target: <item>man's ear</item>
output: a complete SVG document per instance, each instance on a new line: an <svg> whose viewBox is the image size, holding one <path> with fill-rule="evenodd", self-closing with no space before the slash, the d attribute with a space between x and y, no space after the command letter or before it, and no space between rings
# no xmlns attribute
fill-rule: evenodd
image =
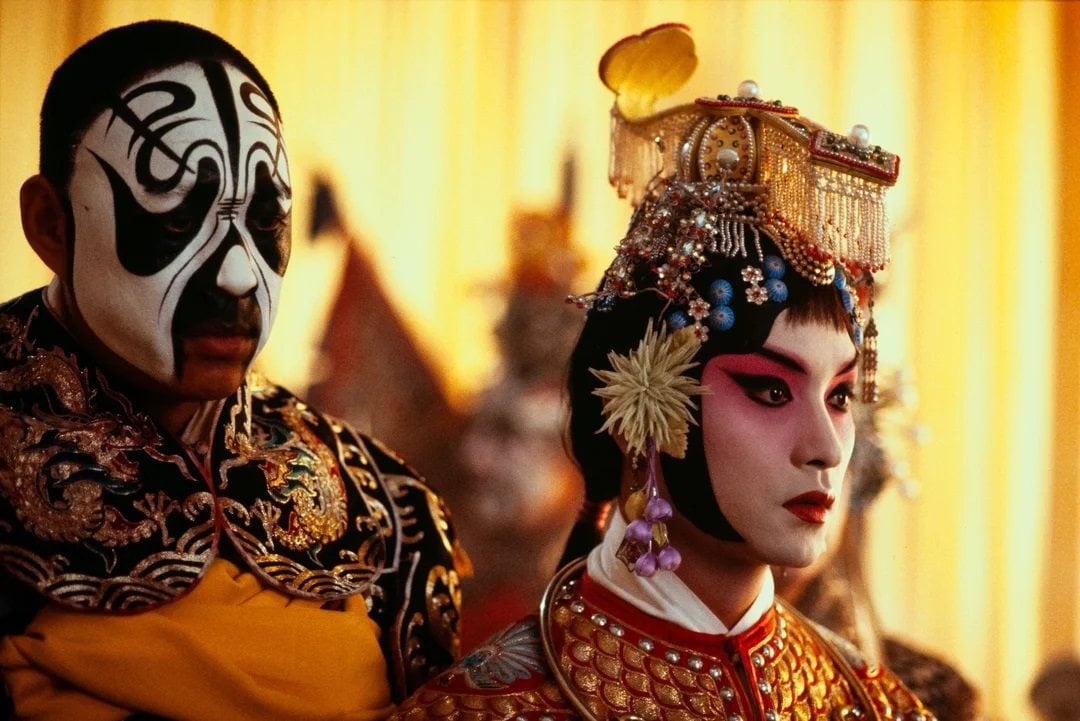
<svg viewBox="0 0 1080 721"><path fill-rule="evenodd" d="M30 246L44 263L62 280L66 279L70 255L69 248L70 243L68 218L66 205L60 194L52 183L42 175L34 175L24 182L20 191L20 204L22 224L25 236Z"/></svg>

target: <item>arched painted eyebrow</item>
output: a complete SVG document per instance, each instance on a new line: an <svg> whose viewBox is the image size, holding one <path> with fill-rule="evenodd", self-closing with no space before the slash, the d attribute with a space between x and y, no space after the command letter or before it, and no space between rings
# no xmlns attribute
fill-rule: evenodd
<svg viewBox="0 0 1080 721"><path fill-rule="evenodd" d="M803 375L807 375L807 370L799 360L780 352L765 347L761 347L755 354L766 358ZM848 362L833 375L837 376L842 375L850 371L856 366L858 359L858 352Z"/></svg>

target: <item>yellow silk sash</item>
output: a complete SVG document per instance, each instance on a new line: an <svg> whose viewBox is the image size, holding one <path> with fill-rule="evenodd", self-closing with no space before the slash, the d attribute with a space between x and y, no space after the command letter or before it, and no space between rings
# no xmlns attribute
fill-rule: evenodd
<svg viewBox="0 0 1080 721"><path fill-rule="evenodd" d="M283 721L287 719L369 721L385 718L392 709L385 661L378 643L379 628L368 616L363 597L348 598L344 611L323 610L318 601L291 598L262 586L255 576L217 558L188 596L153 610L131 615L105 615L80 612L50 603L39 613L22 635L6 637L0 645L0 669L15 704L16 718L36 721L50 719L117 720L139 710L178 720L228 719L238 721Z"/></svg>

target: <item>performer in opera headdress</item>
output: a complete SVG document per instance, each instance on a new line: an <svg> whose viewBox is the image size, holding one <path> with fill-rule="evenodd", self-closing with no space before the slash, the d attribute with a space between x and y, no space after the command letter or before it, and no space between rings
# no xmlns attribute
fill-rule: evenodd
<svg viewBox="0 0 1080 721"><path fill-rule="evenodd" d="M867 128L858 125L847 135L833 134L781 102L760 99L757 84L745 81L734 96L719 95L654 114L652 101L679 88L697 65L693 42L686 27L666 24L617 43L601 59L600 76L617 97L613 112L611 182L637 205L627 232L597 291L572 298L588 315L569 365L570 445L586 482L587 509L570 540L569 563L554 576L535 616L524 620L475 650L405 703L396 719L650 719L928 719L929 711L890 671L867 660L854 646L806 619L776 597L769 565L806 566L822 553L855 441L852 403L874 399L877 331L872 315L873 274L885 265L888 254L884 193L897 179L899 158L870 143ZM611 520L600 538L597 521L608 508Z"/></svg>

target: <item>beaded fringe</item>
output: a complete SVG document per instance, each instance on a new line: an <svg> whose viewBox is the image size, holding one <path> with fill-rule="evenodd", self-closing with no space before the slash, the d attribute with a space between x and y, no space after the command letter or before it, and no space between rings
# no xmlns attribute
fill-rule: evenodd
<svg viewBox="0 0 1080 721"><path fill-rule="evenodd" d="M805 234L805 241L816 250L815 255L871 270L882 269L888 260L887 241L887 219L884 200L885 186L815 160L801 142L779 128L766 123L762 130L762 179L771 189L770 207L792 226Z"/></svg>
<svg viewBox="0 0 1080 721"><path fill-rule="evenodd" d="M629 198L633 205L638 205L643 198L650 179L663 171L663 156L658 137L652 142L640 135L632 124L623 119L617 109L613 108L611 116L610 150L609 155L609 181L616 190L620 198Z"/></svg>

